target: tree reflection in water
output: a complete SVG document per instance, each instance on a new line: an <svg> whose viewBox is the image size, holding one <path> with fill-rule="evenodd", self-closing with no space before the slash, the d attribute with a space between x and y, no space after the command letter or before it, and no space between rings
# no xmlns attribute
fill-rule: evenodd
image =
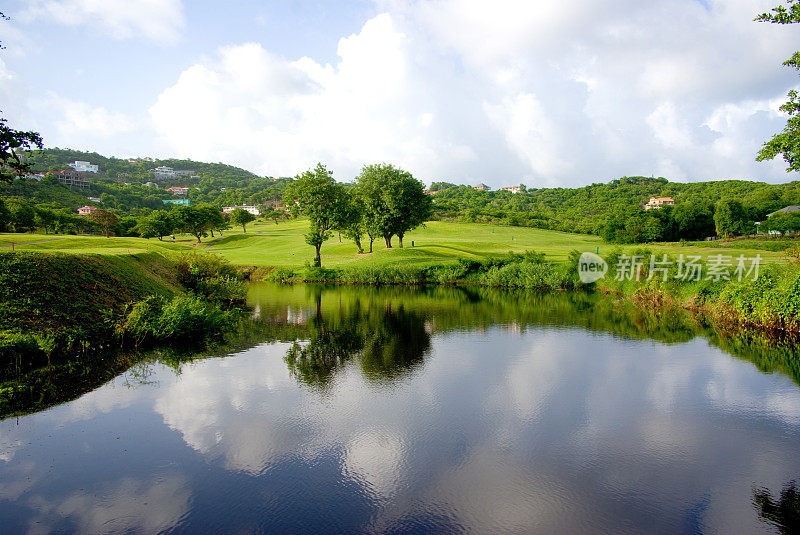
<svg viewBox="0 0 800 535"><path fill-rule="evenodd" d="M372 301L364 302L358 300L350 306L329 318L322 313L321 291L314 296L315 312L307 325L311 329L308 341L304 343L295 341L287 353L285 360L293 376L307 385L325 390L336 373L352 361L357 361L366 378L381 383L387 383L406 375L423 361L430 348L430 334L426 331L424 317L404 309L403 305L381 304Z"/></svg>
<svg viewBox="0 0 800 535"><path fill-rule="evenodd" d="M777 527L781 534L800 534L800 492L795 481L790 481L782 490L778 499L773 499L772 493L766 488L754 490L753 504L760 518L764 521Z"/></svg>

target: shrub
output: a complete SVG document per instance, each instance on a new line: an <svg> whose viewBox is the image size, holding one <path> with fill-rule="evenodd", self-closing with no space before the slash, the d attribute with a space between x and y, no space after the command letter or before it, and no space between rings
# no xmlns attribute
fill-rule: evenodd
<svg viewBox="0 0 800 535"><path fill-rule="evenodd" d="M200 341L208 337L217 336L230 326L233 319L231 313L223 311L218 304L205 301L195 296L180 295L168 300L158 297L149 297L135 304L117 331L123 336L132 336L137 346L145 342L184 340Z"/></svg>

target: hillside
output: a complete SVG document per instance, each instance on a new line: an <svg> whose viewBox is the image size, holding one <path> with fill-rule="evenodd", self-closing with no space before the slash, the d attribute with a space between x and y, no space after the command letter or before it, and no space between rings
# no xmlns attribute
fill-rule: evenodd
<svg viewBox="0 0 800 535"><path fill-rule="evenodd" d="M241 168L220 163L209 163L175 159L149 160L131 160L104 156L94 152L85 152L67 149L50 148L34 154L31 158L33 173L57 172L71 169L68 164L77 161L87 161L100 167L97 174L86 173L90 183L90 188L65 187L54 179L37 180L31 179L19 179L10 184L0 183L0 198L22 198L34 204L54 204L74 211L79 206L90 204L125 213L166 208L163 201L174 198L165 188L173 186L187 186L191 189L186 196L194 203L208 203L220 206L236 204L261 204L281 200L288 179L275 179L258 176ZM191 175L167 178L155 178L152 169L163 166L182 171L194 171ZM88 201L87 197L102 198L100 203Z"/></svg>
<svg viewBox="0 0 800 535"><path fill-rule="evenodd" d="M467 186L453 186L437 191L434 196L435 213L442 219L500 223L602 235L604 227L615 217L628 217L631 213L641 212L641 205L651 197L673 197L677 208L689 205L704 209L713 217L715 203L723 199L736 198L748 209L751 221L763 221L766 214L789 205L800 204L800 180L776 185L750 181L731 180L688 183L670 182L663 178L637 177L624 177L605 184L599 183L579 188L531 188L515 194L508 191L479 191ZM713 225L706 235L713 235Z"/></svg>

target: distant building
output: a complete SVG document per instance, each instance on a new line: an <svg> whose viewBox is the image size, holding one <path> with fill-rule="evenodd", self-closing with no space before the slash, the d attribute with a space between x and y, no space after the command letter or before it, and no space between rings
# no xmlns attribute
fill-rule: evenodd
<svg viewBox="0 0 800 535"><path fill-rule="evenodd" d="M53 173L61 184L72 187L89 188L90 186L89 181L84 172L72 171L65 171L67 170Z"/></svg>
<svg viewBox="0 0 800 535"><path fill-rule="evenodd" d="M100 198L98 197L87 197L87 201L88 200L91 202L99 203L102 202Z"/></svg>
<svg viewBox="0 0 800 535"><path fill-rule="evenodd" d="M423 192L427 195L434 195L438 192L434 190L426 190Z"/></svg>
<svg viewBox="0 0 800 535"><path fill-rule="evenodd" d="M98 165L93 165L89 162L83 161L75 161L74 163L66 164L71 167L78 172L87 172L96 173L100 170Z"/></svg>
<svg viewBox="0 0 800 535"><path fill-rule="evenodd" d="M152 170L155 179L166 179L177 178L186 176L190 176L194 174L194 170L176 170L170 167L166 166L161 166Z"/></svg>
<svg viewBox="0 0 800 535"><path fill-rule="evenodd" d="M517 186L509 186L501 188L503 190L509 191L513 193L517 193L521 192L521 188L518 184Z"/></svg>
<svg viewBox="0 0 800 535"><path fill-rule="evenodd" d="M150 187L157 187L158 185L157 183L150 181L144 183L143 186Z"/></svg>
<svg viewBox="0 0 800 535"><path fill-rule="evenodd" d="M97 210L97 207L87 205L79 208L77 210L80 215L88 215L92 213L93 211Z"/></svg>
<svg viewBox="0 0 800 535"><path fill-rule="evenodd" d="M174 187L166 188L166 190L164 190L169 192L173 195L187 195L190 188L186 187L172 186Z"/></svg>
<svg viewBox="0 0 800 535"><path fill-rule="evenodd" d="M165 204L169 204L185 206L190 206L192 202L188 199L167 199L162 201Z"/></svg>
<svg viewBox="0 0 800 535"><path fill-rule="evenodd" d="M490 189L490 187L482 183L479 184L473 187L473 189L481 191L489 191Z"/></svg>
<svg viewBox="0 0 800 535"><path fill-rule="evenodd" d="M260 215L260 212L257 206L251 205L243 205L239 206L231 206L223 207L222 212L225 214L229 214L233 212L237 208L244 210L256 216Z"/></svg>
<svg viewBox="0 0 800 535"><path fill-rule="evenodd" d="M647 210L654 208L658 208L662 206L675 206L675 200L669 197L661 197L657 198L655 197L651 197L648 203L644 204L644 209Z"/></svg>
<svg viewBox="0 0 800 535"><path fill-rule="evenodd" d="M770 217L776 214L781 213L789 213L800 212L800 206L795 205L791 205L783 208L771 213L767 214L767 217Z"/></svg>

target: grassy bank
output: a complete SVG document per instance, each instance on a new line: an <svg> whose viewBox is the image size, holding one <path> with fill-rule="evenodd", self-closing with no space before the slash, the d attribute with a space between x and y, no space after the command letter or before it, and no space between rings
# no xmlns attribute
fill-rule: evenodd
<svg viewBox="0 0 800 535"><path fill-rule="evenodd" d="M695 262L700 275L687 278L679 256L664 256L664 252L647 249L628 251L617 249L604 256L610 270L596 283L585 284L579 279L577 266L580 251L572 250L565 261L552 261L544 254L531 251L478 260L461 259L451 264L424 266L417 265L353 266L326 268L303 267L294 269L284 268L267 271L254 271L252 276L280 282L323 282L343 284L384 285L432 285L477 286L545 291L562 290L594 291L625 299L643 307L674 307L688 309L705 315L717 323L766 330L800 332L800 262L783 262L761 263L756 271L752 269L752 257L744 257L744 272L737 272L737 254L722 256L731 264L721 270L714 256ZM633 270L624 264L634 254L643 258L642 265ZM648 262L652 254L658 263L652 273Z"/></svg>
<svg viewBox="0 0 800 535"><path fill-rule="evenodd" d="M151 252L127 255L88 255L53 253L7 252L0 255L0 377L90 352L103 351L111 346L153 344L166 340L199 339L224 327L230 318L229 309L244 300L244 288L234 269L217 256L205 254L185 255L175 259Z"/></svg>
<svg viewBox="0 0 800 535"><path fill-rule="evenodd" d="M376 241L372 254L357 254L353 243L335 236L322 247L324 269L302 267L313 257L313 249L303 242L309 223L303 220L280 223L256 223L248 226L248 234L232 229L197 246L193 237L178 236L173 240L20 234L0 234L0 270L3 274L15 264L10 259L25 258L28 267L13 276L23 282L9 286L0 305L8 303L4 333L42 333L56 341L97 340L113 326L120 327L120 310L153 295L166 300L188 292L219 296L230 290L222 279L189 287L174 273L183 256L204 251L216 253L256 280L317 281L360 284L467 285L544 290L585 289L576 276L577 251L598 251L614 266L620 254L636 254L636 247L605 244L598 237L537 229L480 224L433 222L406 235L404 248L388 248ZM763 258L764 275L751 286L720 281L648 283L615 280L613 270L591 288L646 303L668 303L685 308L702 308L722 320L797 330L796 312L792 301L797 269L785 265L784 249L797 244L797 240L758 239L709 242L656 243L646 252L659 255L668 254L674 261L680 255L698 255L706 261L718 254ZM122 324L134 342L164 338L171 328L150 316L172 312L156 301L136 310L139 320ZM48 347L59 344L38 338L34 343ZM46 307L49 301L57 303L52 315ZM192 309L192 303L185 302L183 308ZM15 243L14 252L6 246Z"/></svg>

